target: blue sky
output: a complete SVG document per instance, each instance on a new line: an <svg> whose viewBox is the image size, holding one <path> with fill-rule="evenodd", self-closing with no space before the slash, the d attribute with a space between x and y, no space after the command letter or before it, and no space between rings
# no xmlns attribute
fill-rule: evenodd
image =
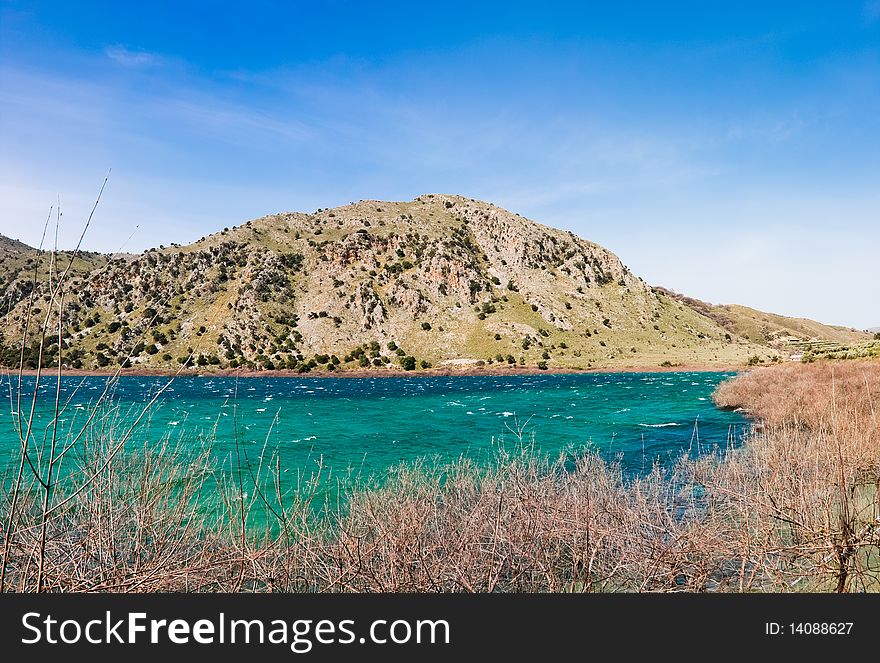
<svg viewBox="0 0 880 663"><path fill-rule="evenodd" d="M0 1L0 232L36 245L50 204L62 200L62 243L72 245L107 170L113 172L85 246L99 251L132 250L186 241L266 213L334 206L360 199L406 200L427 192L456 193L487 200L549 225L566 228L610 248L644 279L717 303L742 303L772 311L861 327L880 325L880 0L848 3L602 3L372 3L348 1L272 3L52 3Z"/></svg>

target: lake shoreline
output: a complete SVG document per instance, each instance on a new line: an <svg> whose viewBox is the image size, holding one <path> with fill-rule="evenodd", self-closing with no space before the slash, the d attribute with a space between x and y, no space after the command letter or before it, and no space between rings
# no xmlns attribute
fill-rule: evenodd
<svg viewBox="0 0 880 663"><path fill-rule="evenodd" d="M497 367L493 366L475 367L441 367L408 371L388 368L337 370L314 370L306 373L285 369L268 370L234 369L201 370L187 369L176 371L135 367L110 371L75 369L62 369L62 376L85 377L109 377L115 375L141 377L184 377L305 378L362 378L443 377L504 376L523 375L552 375L620 373L711 372L738 372L748 369L746 365L681 364L670 366L632 365L601 367L585 369L559 368L539 369L535 367ZM57 368L45 368L39 373L48 377L57 375ZM39 372L35 369L26 369L21 374L31 376ZM18 369L2 369L2 374L18 374Z"/></svg>

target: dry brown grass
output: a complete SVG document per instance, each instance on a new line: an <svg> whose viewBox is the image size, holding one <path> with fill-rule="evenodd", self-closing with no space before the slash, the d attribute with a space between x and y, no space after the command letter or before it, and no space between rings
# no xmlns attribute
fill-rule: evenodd
<svg viewBox="0 0 880 663"><path fill-rule="evenodd" d="M829 431L834 425L858 424L862 433L876 440L878 414L876 410L880 405L880 361L866 360L820 362L809 364L792 363L752 370L747 374L719 386L715 396L716 403L723 407L742 407L768 425L796 424Z"/></svg>
<svg viewBox="0 0 880 663"><path fill-rule="evenodd" d="M746 408L763 424L729 462L713 465L706 478L708 489L728 491L735 496L735 517L751 524L749 535L760 544L750 562L772 587L804 587L811 590L872 591L880 590L880 555L880 430L876 412L880 383L880 361L855 361L789 365L757 370L720 386L715 399L722 406Z"/></svg>

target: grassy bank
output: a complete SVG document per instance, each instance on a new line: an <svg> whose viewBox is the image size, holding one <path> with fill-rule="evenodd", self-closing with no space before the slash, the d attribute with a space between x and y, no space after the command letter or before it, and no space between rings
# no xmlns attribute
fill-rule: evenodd
<svg viewBox="0 0 880 663"><path fill-rule="evenodd" d="M78 431L56 440L52 429L28 431L26 397L17 406L24 413L21 463L7 476L2 512L2 577L5 591L551 591L878 591L880 440L875 401L880 390L880 362L787 365L757 369L721 386L715 396L721 406L746 408L760 424L744 444L632 479L595 455L555 462L538 456L520 439L489 468L462 460L449 465L422 464L398 469L383 485L359 485L339 504L318 504L308 481L292 494L281 492L277 457L248 458L242 446L225 467L210 461L209 438L202 454L185 453L168 437L162 445L140 445L135 428L120 428L111 404L98 405ZM195 507L206 495L218 505L211 512Z"/></svg>

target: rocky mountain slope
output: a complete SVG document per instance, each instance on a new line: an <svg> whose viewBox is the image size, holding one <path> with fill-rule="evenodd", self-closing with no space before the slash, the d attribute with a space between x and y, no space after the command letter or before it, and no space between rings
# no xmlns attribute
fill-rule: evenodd
<svg viewBox="0 0 880 663"><path fill-rule="evenodd" d="M48 347L43 360L88 369L128 365L168 370L184 365L203 370L215 368L291 369L304 372L388 367L421 370L431 367L464 367L502 364L553 369L693 363L734 364L754 355L770 358L775 352L737 329L661 290L649 287L608 250L563 230L546 227L488 203L451 195L423 195L410 202L364 201L332 209L266 216L209 236L187 246L158 247L136 256L108 257L91 254L80 257L66 287L62 344ZM17 343L26 320L38 318L48 299L46 277L51 256L10 241L0 243L3 363L18 365ZM39 275L32 316L27 316L34 271ZM36 356L28 353L27 362L35 366Z"/></svg>
<svg viewBox="0 0 880 663"><path fill-rule="evenodd" d="M68 268L71 279L81 280L98 268L106 264L108 258L98 253L61 251L52 256L51 252L42 252L14 239L0 235L0 317L0 330L7 331L18 326L10 323L9 314L15 309L21 309L22 302L27 302L36 284L39 292L43 293L48 291L48 285L53 276Z"/></svg>

